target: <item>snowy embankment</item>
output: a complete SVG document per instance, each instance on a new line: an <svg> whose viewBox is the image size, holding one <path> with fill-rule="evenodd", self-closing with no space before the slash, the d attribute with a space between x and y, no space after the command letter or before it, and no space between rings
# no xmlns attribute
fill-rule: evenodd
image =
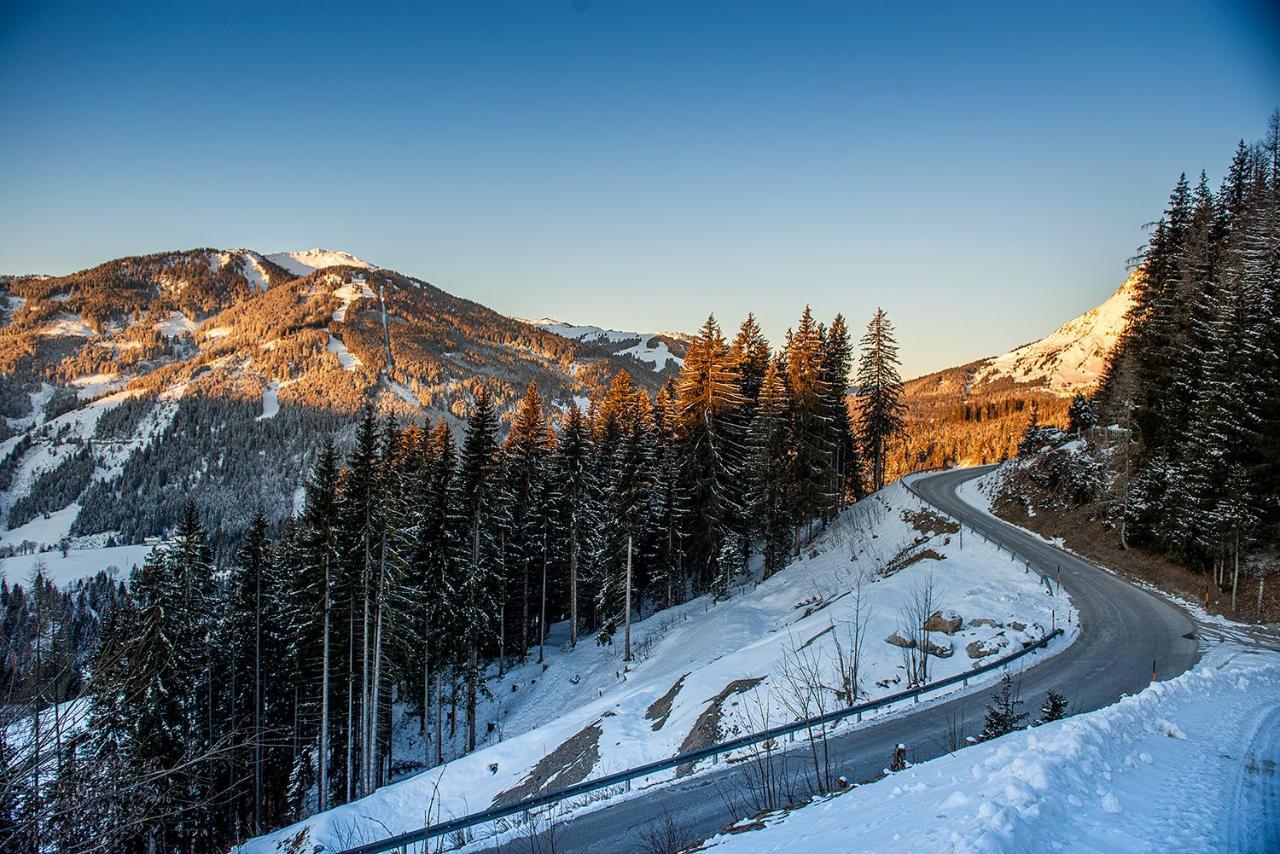
<svg viewBox="0 0 1280 854"><path fill-rule="evenodd" d="M716 838L712 847L729 851L962 851L966 852L1087 851L1280 851L1280 779L1275 768L1280 756L1280 652L1232 643L1210 649L1198 669L1149 687L1106 708L1000 738L912 768L785 815L764 819L764 829Z"/></svg>
<svg viewBox="0 0 1280 854"><path fill-rule="evenodd" d="M707 596L655 614L632 626L636 661L624 664L620 642L602 647L589 635L569 649L566 625L557 626L540 665L535 647L528 661L499 676L491 669L488 686L493 695L478 715L481 749L249 843L247 851L272 851L286 838L333 850L421 827L429 813L432 822L479 811L489 806L661 759L725 738L796 720L796 701L784 672L813 666L827 690L808 715L841 708L839 659L848 656L850 631L861 609L865 638L857 698L866 701L908 688L904 649L885 640L896 633L912 634L905 612L930 582L934 609L959 622L928 633L930 680L965 672L992 656L1006 654L1062 625L1067 599L1049 594L1040 577L976 537L959 538L956 527L897 484L847 510L788 567L765 581L736 587L730 600L715 603ZM399 707L395 762L422 761L416 714ZM1050 646L1050 654L1073 640L1076 624L1067 624L1068 637ZM647 785L675 778L676 770L653 775Z"/></svg>

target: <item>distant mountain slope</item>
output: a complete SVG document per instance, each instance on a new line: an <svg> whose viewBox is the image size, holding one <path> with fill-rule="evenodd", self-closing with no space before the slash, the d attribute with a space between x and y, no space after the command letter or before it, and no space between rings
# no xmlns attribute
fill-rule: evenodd
<svg viewBox="0 0 1280 854"><path fill-rule="evenodd" d="M623 369L641 386L655 391L665 377L647 360L555 334L336 249L273 253L207 248L118 259L68 276L12 276L0 280L0 555L53 547L66 539L72 547L136 543L169 530L188 495L196 498L206 518L222 520L214 538L230 541L260 504L278 514L292 505L311 450L329 434L343 442L350 415L368 401L404 419L444 418L457 425L483 385L503 410L535 379L544 397L560 408L589 395Z"/></svg>
<svg viewBox="0 0 1280 854"><path fill-rule="evenodd" d="M1141 271L1136 269L1106 301L1060 326L1046 337L1000 355L932 373L906 382L904 392L908 420L903 438L891 454L890 467L892 476L931 467L952 464L968 465L999 461L1012 455L1034 408L1041 423L1066 426L1069 402L1076 393L1089 393L1101 378L1109 357L1125 327L1126 318Z"/></svg>
<svg viewBox="0 0 1280 854"><path fill-rule="evenodd" d="M679 333L646 333L605 329L597 326L572 324L549 318L543 318L530 323L558 335L599 347L614 355L629 357L651 364L657 373L670 368L678 370L688 349L689 336Z"/></svg>
<svg viewBox="0 0 1280 854"><path fill-rule="evenodd" d="M1105 369L1108 358L1127 323L1126 317L1132 303L1141 272L1135 270L1117 290L1102 304L1065 323L1046 337L989 360L974 373L974 385L982 385L1005 377L1024 384L1039 384L1054 392L1068 394L1093 389Z"/></svg>
<svg viewBox="0 0 1280 854"><path fill-rule="evenodd" d="M302 251L271 253L265 257L297 276L305 276L319 269L338 266L370 268L375 266L346 252L317 248Z"/></svg>

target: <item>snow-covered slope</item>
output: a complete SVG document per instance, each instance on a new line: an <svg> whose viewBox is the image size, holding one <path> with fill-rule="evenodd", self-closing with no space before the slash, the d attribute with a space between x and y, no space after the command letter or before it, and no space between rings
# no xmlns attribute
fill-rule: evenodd
<svg viewBox="0 0 1280 854"><path fill-rule="evenodd" d="M1280 653L1231 642L1209 650L1201 668L1167 682L1158 682L1112 706L969 748L784 815L765 819L765 829L718 837L707 846L717 851L783 852L856 850L868 852L933 851L976 852L1081 851L1165 852L1280 851L1280 822L1275 811L1280 788L1275 769L1280 757Z"/></svg>
<svg viewBox="0 0 1280 854"><path fill-rule="evenodd" d="M839 686L836 643L846 645L861 591L866 632L859 696L870 699L905 688L904 651L885 639L902 628L903 608L918 587L932 578L936 609L956 611L964 621L954 635L930 632L930 642L948 651L950 657L932 659L930 679L967 671L975 662L967 647L1002 653L1045 634L1055 618L1063 626L1063 598L1047 596L1038 576L1025 574L987 544L969 539L962 551L951 527L912 496L902 484L896 484L850 508L794 564L757 585L744 584L725 602L703 597L656 614L633 626L636 661L624 664L620 644L601 647L590 636L568 649L566 626L556 626L543 667L535 655L500 678L491 670L488 685L493 697L480 711L481 749L250 843L247 851L273 852L280 841L306 832L308 845L343 847L421 826L428 804L437 819L479 811L503 796L541 791L529 778L538 772L546 790L668 757L738 732L753 731L797 718L785 667L815 666L824 686ZM416 717L399 716L396 763L422 757ZM833 687L822 693L825 711L840 706ZM673 778L677 772L664 772L647 782L656 784Z"/></svg>
<svg viewBox="0 0 1280 854"><path fill-rule="evenodd" d="M320 248L314 248L300 251L271 253L264 257L299 277L307 275L318 269L336 266L348 266L368 268L374 268L375 266L347 252Z"/></svg>
<svg viewBox="0 0 1280 854"><path fill-rule="evenodd" d="M618 341L616 349L643 360L616 357L608 350L556 335L342 251L318 249L267 255L251 249L205 248L115 259L86 270L59 277L0 277L0 505L0 556L11 556L10 578L29 571L31 551L50 555L64 543L76 552L167 535L179 503L192 494L229 540L247 524L247 510L260 502L278 518L290 504L310 451L367 401L403 419L444 418L457 427L479 381L485 383L499 409L509 408L532 380L556 408L587 399L623 369L644 389L655 393L668 374L650 370L659 363L674 363L668 354L676 339ZM111 565L129 568L121 553L112 552L97 567L86 553L59 560L61 581ZM127 483L166 484L124 501ZM243 440L225 446L212 437L227 429Z"/></svg>
<svg viewBox="0 0 1280 854"><path fill-rule="evenodd" d="M1022 346L990 360L974 374L974 385L1008 377L1016 382L1041 385L1055 392L1068 395L1091 389L1105 370L1107 359L1126 326L1126 316L1131 306L1141 270L1135 270L1121 286L1102 304L1065 323L1045 338Z"/></svg>
<svg viewBox="0 0 1280 854"><path fill-rule="evenodd" d="M628 356L653 365L653 370L662 372L669 364L681 367L689 338L681 333L664 333L636 332L607 329L598 326L573 324L549 318L543 318L530 323L549 332L574 340L603 347L615 355Z"/></svg>

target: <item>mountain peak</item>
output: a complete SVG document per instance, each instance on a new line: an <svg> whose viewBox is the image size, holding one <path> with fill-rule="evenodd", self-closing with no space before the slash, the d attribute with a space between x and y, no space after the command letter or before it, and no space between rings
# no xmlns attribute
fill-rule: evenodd
<svg viewBox="0 0 1280 854"><path fill-rule="evenodd" d="M264 257L297 276L305 276L319 269L336 266L352 266L372 269L377 266L344 251L321 248L320 247L297 251L270 253Z"/></svg>
<svg viewBox="0 0 1280 854"><path fill-rule="evenodd" d="M1141 274L1141 268L1133 271L1122 285L1103 303L1064 323L1046 337L1014 349L991 360L977 371L974 377L975 384L1007 377L1017 382L1042 385L1052 392L1067 395L1092 390L1105 370L1108 358L1127 324L1127 318Z"/></svg>

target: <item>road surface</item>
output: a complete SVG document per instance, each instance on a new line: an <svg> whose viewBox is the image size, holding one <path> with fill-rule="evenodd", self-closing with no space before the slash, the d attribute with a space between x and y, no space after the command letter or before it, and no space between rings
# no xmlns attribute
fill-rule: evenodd
<svg viewBox="0 0 1280 854"><path fill-rule="evenodd" d="M1191 667L1200 656L1195 624L1183 610L1161 598L962 501L955 492L960 483L986 473L992 466L948 471L917 479L912 487L918 496L1029 560L1034 568L1053 579L1061 569L1061 581L1079 615L1082 631L1072 646L1037 665L1037 656L1028 656L1021 680L1021 695L1033 713L1050 688L1067 696L1073 713L1095 710L1143 688L1153 679L1171 679ZM736 819L729 802L741 801L742 773L740 768L726 767L681 783L657 787L642 797L632 797L558 823L552 848L545 837L504 843L502 852L622 852L649 850L641 838L661 817L670 816L683 843L710 836ZM830 740L835 773L855 782L872 778L888 766L894 745L904 743L913 762L934 758L946 752L952 722L963 718L965 735L977 734L992 688L942 702L923 703L914 713L841 733Z"/></svg>

